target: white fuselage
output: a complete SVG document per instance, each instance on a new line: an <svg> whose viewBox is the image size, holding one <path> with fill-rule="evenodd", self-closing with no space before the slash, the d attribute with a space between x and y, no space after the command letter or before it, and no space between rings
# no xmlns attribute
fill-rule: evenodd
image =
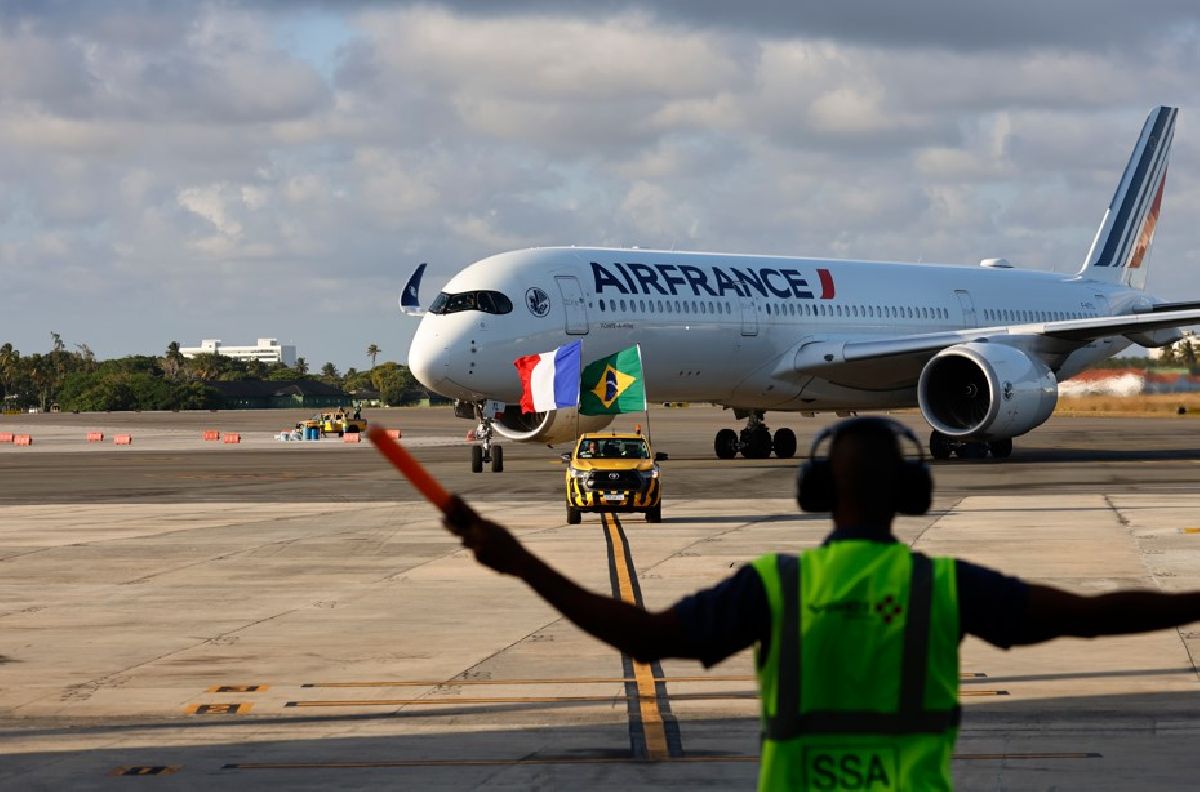
<svg viewBox="0 0 1200 792"><path fill-rule="evenodd" d="M521 388L512 360L580 339L585 363L636 343L641 345L647 392L652 401L708 401L737 407L778 410L852 410L916 405L916 381L911 366L892 366L884 359L836 382L797 369L789 376L780 376L805 340L867 339L1125 314L1148 299L1142 291L1084 278L1004 268L893 263L619 249L562 247L514 251L482 259L453 276L444 293L496 291L511 299L512 310L506 314L473 310L425 315L413 341L408 362L419 380L435 391L458 399L518 401ZM1122 336L1097 340L1071 353L1055 373L1060 380L1130 344Z"/></svg>

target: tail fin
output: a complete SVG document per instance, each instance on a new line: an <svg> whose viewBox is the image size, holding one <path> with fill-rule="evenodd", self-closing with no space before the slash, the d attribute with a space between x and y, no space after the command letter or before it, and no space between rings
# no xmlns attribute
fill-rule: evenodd
<svg viewBox="0 0 1200 792"><path fill-rule="evenodd" d="M1151 244L1161 205L1170 150L1178 108L1160 106L1152 111L1148 117L1081 270L1081 276L1125 285L1140 289L1145 287L1148 270L1143 264Z"/></svg>

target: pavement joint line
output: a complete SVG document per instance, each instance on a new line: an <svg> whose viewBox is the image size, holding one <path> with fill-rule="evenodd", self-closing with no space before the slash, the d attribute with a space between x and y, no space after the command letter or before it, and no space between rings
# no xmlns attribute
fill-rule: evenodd
<svg viewBox="0 0 1200 792"><path fill-rule="evenodd" d="M432 697L401 699L367 699L295 700L287 701L284 706L290 708L380 706L505 704L518 703L610 702L635 701L640 704L639 697L626 694L609 695L589 694L552 696ZM675 693L673 699L685 701L746 700L757 699L757 689L735 691ZM1008 690L971 690L961 692L961 697L993 697L1010 695Z"/></svg>
<svg viewBox="0 0 1200 792"><path fill-rule="evenodd" d="M564 678L488 679L401 680L372 680L337 682L312 682L299 684L300 688L376 688L399 687L432 687L528 685L558 684L618 684L636 682L635 677L562 677ZM756 681L754 675L683 675L657 678L658 683L704 683ZM979 672L964 672L960 674L960 680L978 680L987 678L987 674ZM264 684L261 689L268 689Z"/></svg>
<svg viewBox="0 0 1200 792"><path fill-rule="evenodd" d="M515 759L451 759L445 760L427 759L377 761L273 762L226 763L221 770L374 769L485 767L506 767L527 765L626 764L645 764L656 762L687 764L758 763L759 755L728 754L669 757L663 760L632 757L534 757ZM1079 760L1102 758L1103 754L1096 752L1030 752L1026 753L969 753L953 754L952 759L961 761L1050 760L1048 759Z"/></svg>
<svg viewBox="0 0 1200 792"><path fill-rule="evenodd" d="M286 702L285 706L294 708L315 707L390 706L431 705L458 705L524 703L595 702L639 701L640 697L623 694L611 695L582 695L540 696L455 697L405 699L354 699L332 700L298 700ZM757 699L757 690L705 693L676 694L675 698L682 700L724 700Z"/></svg>
<svg viewBox="0 0 1200 792"><path fill-rule="evenodd" d="M638 681L633 677L572 677L568 678L498 679L441 680L414 680L304 683L299 686L303 688L366 688L389 687L439 687L503 685L584 684L620 684ZM752 675L739 675L717 676L696 675L686 676L663 677L656 680L662 682L753 682L756 678Z"/></svg>

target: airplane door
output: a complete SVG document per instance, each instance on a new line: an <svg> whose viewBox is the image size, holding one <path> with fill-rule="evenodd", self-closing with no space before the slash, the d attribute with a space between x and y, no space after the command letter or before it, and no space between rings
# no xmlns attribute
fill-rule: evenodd
<svg viewBox="0 0 1200 792"><path fill-rule="evenodd" d="M956 290L955 293L961 306L963 317L963 322L965 327L974 327L978 326L976 311L972 298L968 291L962 290Z"/></svg>
<svg viewBox="0 0 1200 792"><path fill-rule="evenodd" d="M1097 314L1100 316L1107 316L1111 315L1111 310L1109 302L1106 296L1101 294L1095 294L1094 298Z"/></svg>
<svg viewBox="0 0 1200 792"><path fill-rule="evenodd" d="M741 311L741 336L756 336L758 333L758 324L757 307L753 297L745 297L740 299Z"/></svg>
<svg viewBox="0 0 1200 792"><path fill-rule="evenodd" d="M583 295L578 280L572 276L556 276L555 279L563 300L565 319L565 332L570 335L586 335L589 331L589 324Z"/></svg>

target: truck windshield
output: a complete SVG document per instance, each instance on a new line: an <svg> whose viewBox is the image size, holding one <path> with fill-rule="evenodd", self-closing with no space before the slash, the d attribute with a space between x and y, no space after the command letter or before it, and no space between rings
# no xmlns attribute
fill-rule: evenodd
<svg viewBox="0 0 1200 792"><path fill-rule="evenodd" d="M501 292L484 290L453 293L441 292L433 301L429 309L430 313L440 315L455 313L465 311L476 310L492 314L506 314L511 312L513 308L511 300Z"/></svg>
<svg viewBox="0 0 1200 792"><path fill-rule="evenodd" d="M649 451L645 441L641 439L603 438L599 439L586 439L580 442L576 456L581 459L602 458L649 459Z"/></svg>

